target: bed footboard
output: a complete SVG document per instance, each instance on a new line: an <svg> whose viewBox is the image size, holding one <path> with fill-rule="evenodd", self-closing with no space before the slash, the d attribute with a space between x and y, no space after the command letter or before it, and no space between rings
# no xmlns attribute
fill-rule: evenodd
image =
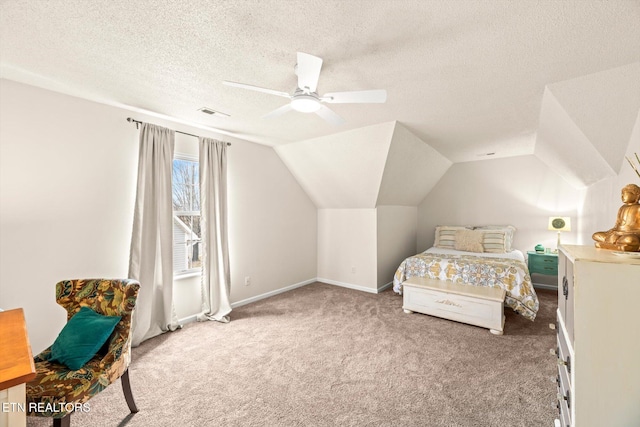
<svg viewBox="0 0 640 427"><path fill-rule="evenodd" d="M403 282L403 309L405 313L417 312L486 328L493 334L502 336L504 327L504 302L506 293L504 289L469 285L462 285L447 281L418 277L413 277Z"/></svg>

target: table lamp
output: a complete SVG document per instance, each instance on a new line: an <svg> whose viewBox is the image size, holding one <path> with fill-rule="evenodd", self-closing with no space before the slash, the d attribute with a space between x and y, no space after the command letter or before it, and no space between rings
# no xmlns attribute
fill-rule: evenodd
<svg viewBox="0 0 640 427"><path fill-rule="evenodd" d="M556 250L560 246L561 240L561 231L571 231L571 226L570 217L549 217L548 229L552 231L557 231L557 245Z"/></svg>

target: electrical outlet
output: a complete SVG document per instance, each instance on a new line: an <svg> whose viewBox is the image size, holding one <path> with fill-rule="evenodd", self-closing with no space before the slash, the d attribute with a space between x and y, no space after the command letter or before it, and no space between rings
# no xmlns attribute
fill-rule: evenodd
<svg viewBox="0 0 640 427"><path fill-rule="evenodd" d="M246 276L245 279L245 286L250 286L251 284L251 278L250 276Z"/></svg>
<svg viewBox="0 0 640 427"><path fill-rule="evenodd" d="M356 273L356 268L357 267L353 266L351 268L351 273L354 274Z"/></svg>

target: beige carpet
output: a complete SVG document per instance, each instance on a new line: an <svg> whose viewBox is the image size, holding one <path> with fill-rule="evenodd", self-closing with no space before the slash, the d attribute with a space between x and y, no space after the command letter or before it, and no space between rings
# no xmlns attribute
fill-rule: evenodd
<svg viewBox="0 0 640 427"><path fill-rule="evenodd" d="M493 336L488 330L423 315L402 313L402 298L389 290L377 295L316 283L233 310L229 325L212 322L191 324L178 331L145 342L133 352L134 360L130 369L132 387L140 412L129 415L119 381L91 400L91 412L72 415L71 426L174 426L553 426L555 389L550 379L555 373L555 362L548 350L555 346L555 333L547 327L555 318L556 294L551 291L538 290L541 308L535 323L525 319L506 308L505 336ZM28 426L51 425L41 419L29 418Z"/></svg>

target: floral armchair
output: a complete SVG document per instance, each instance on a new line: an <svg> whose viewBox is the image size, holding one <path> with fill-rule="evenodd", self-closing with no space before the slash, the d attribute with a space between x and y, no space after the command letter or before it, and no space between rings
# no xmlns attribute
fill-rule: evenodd
<svg viewBox="0 0 640 427"><path fill-rule="evenodd" d="M56 302L67 310L67 322L84 306L88 307L105 316L122 316L102 349L78 370L72 370L63 364L48 360L51 353L51 346L33 358L37 373L35 378L26 385L28 415L33 416L54 417L54 427L70 427L70 415L75 410L82 409L84 404L92 397L120 378L128 407L132 413L138 412L131 391L128 374L128 369L131 359L131 327L133 310L135 306L140 285L137 281L129 279L81 279L61 281L56 286Z"/></svg>

